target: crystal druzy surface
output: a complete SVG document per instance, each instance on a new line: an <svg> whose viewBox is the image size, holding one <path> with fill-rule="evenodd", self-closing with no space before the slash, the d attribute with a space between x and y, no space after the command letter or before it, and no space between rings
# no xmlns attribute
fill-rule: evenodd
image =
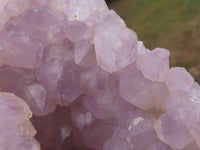
<svg viewBox="0 0 200 150"><path fill-rule="evenodd" d="M0 150L7 150L200 150L200 85L194 81L193 77L182 67L169 67L169 51L162 48L151 50L146 49L141 41L138 41L136 33L128 28L122 19L113 10L109 10L104 0L0 0L0 100Z"/></svg>

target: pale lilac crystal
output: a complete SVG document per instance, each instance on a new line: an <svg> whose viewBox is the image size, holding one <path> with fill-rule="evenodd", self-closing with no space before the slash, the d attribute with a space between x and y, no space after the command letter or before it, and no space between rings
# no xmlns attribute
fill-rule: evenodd
<svg viewBox="0 0 200 150"><path fill-rule="evenodd" d="M137 60L137 64L138 68L142 71L145 77L152 80L157 80L157 81L161 80L165 77L168 72L169 68L169 55L170 55L168 50L158 48L141 55Z"/></svg>
<svg viewBox="0 0 200 150"><path fill-rule="evenodd" d="M29 120L32 116L31 110L30 110L28 105L21 99L13 94L9 93L0 92L0 114L1 118L0 125L0 133L1 131L0 138L0 146L2 150L12 150L16 149L25 150L29 149L30 150L38 150L41 148L40 147L38 143L34 138L35 133L36 135L36 131Z"/></svg>
<svg viewBox="0 0 200 150"><path fill-rule="evenodd" d="M38 109L43 110L45 104L46 96L46 90L42 85L38 84L32 84L34 85L30 85L26 87L26 96L31 98L33 100L29 100L35 102L36 104L37 106L38 104Z"/></svg>
<svg viewBox="0 0 200 150"><path fill-rule="evenodd" d="M76 126L81 129L83 129L85 127L90 127L95 120L95 118L93 114L85 108L81 101L82 99L82 101L86 98L88 97L80 97L80 99L77 99L76 102L75 102L69 106L71 110L71 116L72 120L75 125Z"/></svg>
<svg viewBox="0 0 200 150"><path fill-rule="evenodd" d="M171 92L170 93L170 94L164 106L166 110L167 109L170 109L179 105L182 104L187 103L185 102L189 101L189 96L186 92L179 90L175 90Z"/></svg>
<svg viewBox="0 0 200 150"><path fill-rule="evenodd" d="M95 49L97 60L97 64L104 70L110 73L117 71L123 68L133 62L135 58L137 46L137 37L134 31L132 31L118 23L117 25L115 21L109 22L111 21L106 21L101 23L100 23L97 27L94 38L95 42ZM108 34L108 33L112 33L113 34Z"/></svg>
<svg viewBox="0 0 200 150"><path fill-rule="evenodd" d="M16 68L8 66L2 66L0 70L0 82L1 86L0 86L3 91L14 93L18 95L21 93L23 87L34 82L34 79L33 70L25 69Z"/></svg>
<svg viewBox="0 0 200 150"><path fill-rule="evenodd" d="M2 30L7 21L12 17L16 17L20 15L28 8L30 1L31 0L17 0L19 1L11 0L1 0L0 3L0 17L1 15L0 24L0 30Z"/></svg>
<svg viewBox="0 0 200 150"><path fill-rule="evenodd" d="M192 138L187 128L182 121L180 117L178 117L179 114L178 114L176 110L170 110L160 116L158 120L156 121L155 126L157 133L158 137L164 142L172 146L173 148L178 149L184 148L186 146L192 142ZM177 114L177 117L176 115Z"/></svg>
<svg viewBox="0 0 200 150"><path fill-rule="evenodd" d="M149 49L145 48L145 47L142 41L138 41L137 54L137 56L143 55L149 51Z"/></svg>
<svg viewBox="0 0 200 150"><path fill-rule="evenodd" d="M4 30L0 32L0 38L1 52L0 57L3 63L11 66L27 68L34 68L38 66L39 65L40 57L41 54L45 45L43 41L34 38L30 36L31 32L28 28L27 25L22 25L24 24L18 21L13 21L15 22L9 21L6 26L5 25L5 30Z"/></svg>
<svg viewBox="0 0 200 150"><path fill-rule="evenodd" d="M187 72L185 68L178 67L174 67L170 69L167 76L166 83L169 89L169 90L173 90L177 89L179 90L188 91L191 87L194 81L193 77Z"/></svg>
<svg viewBox="0 0 200 150"><path fill-rule="evenodd" d="M78 42L79 42L83 39L84 35L85 33L86 35L87 27L84 23L83 23L79 21L72 21L65 23L65 24L63 28L65 29L63 29L65 33L65 37L66 37L70 40L75 43Z"/></svg>
<svg viewBox="0 0 200 150"><path fill-rule="evenodd" d="M200 99L200 85L196 82L195 82L190 89L189 95L190 95L192 101L193 101L197 103L199 103Z"/></svg>
<svg viewBox="0 0 200 150"><path fill-rule="evenodd" d="M153 107L154 105L155 107L155 103L153 95L151 91L151 86L153 82L152 81L145 78L142 73L136 66L134 63L133 63L122 70L120 74L120 85L119 87L121 96L127 101L130 103L135 105L143 109L148 109Z"/></svg>
<svg viewBox="0 0 200 150"><path fill-rule="evenodd" d="M152 91L155 103L155 107L159 109L159 107L165 106L164 105L169 96L169 92L167 86L164 82L154 82L151 86L151 91Z"/></svg>
<svg viewBox="0 0 200 150"><path fill-rule="evenodd" d="M126 142L127 148L127 150L135 149L140 150L142 150L146 148L147 146L155 141L157 137L153 127L154 118L150 118L152 117L140 111L134 111L136 112L131 112L125 113L123 118L119 121L119 124L112 137L113 140L121 139L121 140Z"/></svg>
<svg viewBox="0 0 200 150"><path fill-rule="evenodd" d="M39 116L47 114L54 112L55 108L56 108L56 104L48 97L47 96L47 92L45 88L40 84L31 84L33 85L28 85L24 87L23 91L22 96L26 101L29 105L34 114Z"/></svg>
<svg viewBox="0 0 200 150"><path fill-rule="evenodd" d="M50 5L50 6L53 10L57 12L61 12L64 13L69 20L76 20L83 21L85 20L93 14L96 13L100 13L108 9L106 3L105 4L104 0L56 0L58 1L51 0Z"/></svg>
<svg viewBox="0 0 200 150"><path fill-rule="evenodd" d="M96 58L94 49L94 45L88 41L84 40L83 40L79 42L75 45L74 56L74 60L76 63L77 64L82 65L80 66L85 66L90 65L94 63L96 63Z"/></svg>
<svg viewBox="0 0 200 150"><path fill-rule="evenodd" d="M125 23L114 10L109 10L104 0L0 0L0 88L2 92L0 92L0 149L7 150L106 150L200 150L200 86L184 68L180 67L169 68L169 51L160 47L150 51L145 47L142 41L138 41L136 33L128 28ZM37 133L30 122L31 110L33 115L31 121L36 129ZM39 143L32 137L35 136Z"/></svg>

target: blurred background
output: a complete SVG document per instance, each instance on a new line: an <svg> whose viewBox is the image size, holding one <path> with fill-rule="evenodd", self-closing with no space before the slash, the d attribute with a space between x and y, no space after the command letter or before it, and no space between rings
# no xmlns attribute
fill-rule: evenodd
<svg viewBox="0 0 200 150"><path fill-rule="evenodd" d="M170 50L171 54L170 59L171 66L182 66L186 68L200 84L200 0L107 0L108 5L110 9L114 9L125 21L128 27L134 30L138 34L138 39L144 41L145 46L150 49L153 49L157 47L161 47Z"/></svg>

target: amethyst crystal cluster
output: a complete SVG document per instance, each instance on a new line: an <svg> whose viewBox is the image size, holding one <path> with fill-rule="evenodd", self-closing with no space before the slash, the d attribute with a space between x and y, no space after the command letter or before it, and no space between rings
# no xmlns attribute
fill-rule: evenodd
<svg viewBox="0 0 200 150"><path fill-rule="evenodd" d="M158 48L151 51L145 48L142 42L137 40L137 36L135 32L126 27L125 23L113 10L109 10L104 0L0 0L0 89L0 150L7 150L200 150L200 86L184 68L178 67L169 68L169 50Z"/></svg>

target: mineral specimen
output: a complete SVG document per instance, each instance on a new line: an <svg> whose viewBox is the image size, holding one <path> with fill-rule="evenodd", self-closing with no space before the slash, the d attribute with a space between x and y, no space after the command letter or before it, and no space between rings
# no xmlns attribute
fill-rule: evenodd
<svg viewBox="0 0 200 150"><path fill-rule="evenodd" d="M169 68L169 51L162 48L151 50L146 49L142 42L137 40L137 34L128 28L122 19L113 10L109 10L104 0L0 0L0 105L0 150L200 150L200 86L184 68L178 67ZM30 120L33 111L33 116Z"/></svg>
<svg viewBox="0 0 200 150"><path fill-rule="evenodd" d="M16 149L21 150L39 150L39 146L38 142L34 139L34 135L36 134L36 131L29 120L32 115L32 114L27 104L21 99L13 94L10 93L0 92L0 114L1 118L0 125L0 144L1 150L12 150Z"/></svg>

